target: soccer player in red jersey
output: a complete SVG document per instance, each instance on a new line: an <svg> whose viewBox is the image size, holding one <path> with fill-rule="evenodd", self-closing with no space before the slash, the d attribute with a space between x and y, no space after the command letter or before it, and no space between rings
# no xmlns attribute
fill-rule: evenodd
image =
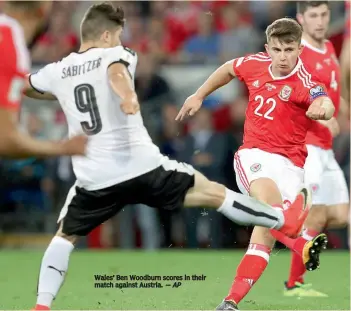
<svg viewBox="0 0 351 311"><path fill-rule="evenodd" d="M48 1L8 1L4 4L0 19L0 69L1 73L0 78L0 156L17 157L71 155L83 155L85 151L86 137L82 136L73 137L73 139L61 142L39 141L17 130L17 126L18 114L23 91L27 80L26 76L30 70L31 63L27 45L31 43L33 39L47 18L52 4Z"/></svg>
<svg viewBox="0 0 351 311"><path fill-rule="evenodd" d="M326 39L330 17L328 1L302 1L297 3L297 19L303 28L302 44L305 46L299 58L314 71L313 76L325 85L335 107L334 117L327 121L314 121L306 137L308 155L305 165L305 182L312 190L313 206L305 222L305 228L301 239L311 240L326 228L344 228L349 222L349 197L348 188L344 174L336 160L332 149L333 139L338 133L338 124L336 119L341 108L347 111L347 107L339 107L343 100L341 96L340 67L332 43ZM304 283L305 266L299 255L293 252L289 278L285 285L284 296L316 297L328 297L323 293L312 289L311 285Z"/></svg>
<svg viewBox="0 0 351 311"><path fill-rule="evenodd" d="M304 167L307 151L305 144L306 133L314 120L329 120L333 115L335 109L331 100L328 96L324 85L314 81L299 57L302 50L301 40L302 28L294 19L284 18L274 21L266 30L267 42L265 46L267 53L260 53L238 58L226 63L216 70L198 90L186 100L176 119L181 120L188 115L192 115L199 110L204 99L215 90L228 83L235 77L244 82L249 90L249 100L244 128L244 141L234 158L234 167L238 186L242 192L278 208L288 208L304 182ZM248 249L239 266L229 294L217 308L219 310L237 310L237 304L243 299L266 268L275 240L272 234L282 242L285 237L262 227L255 227L253 231ZM320 249L326 246L326 235L320 234L311 241L302 243L297 239L290 239L287 245L299 254L308 268L312 270L318 267ZM305 220L308 212L301 217Z"/></svg>

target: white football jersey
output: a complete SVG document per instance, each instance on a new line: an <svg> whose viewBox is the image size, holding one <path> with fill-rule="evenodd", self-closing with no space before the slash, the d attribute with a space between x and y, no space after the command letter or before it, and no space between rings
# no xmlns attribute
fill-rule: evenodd
<svg viewBox="0 0 351 311"><path fill-rule="evenodd" d="M33 88L40 92L48 92L56 96L66 116L70 136L85 133L89 138L86 157L76 156L71 158L78 185L88 190L96 190L105 188L139 176L152 170L159 166L163 158L158 147L154 145L144 125L140 112L135 115L125 115L120 108L121 98L115 94L110 85L107 70L112 63L120 62L126 65L133 80L137 63L137 56L135 52L122 46L118 46L110 49L93 48L81 53L72 53L61 61L47 65L36 73L31 74L30 79Z"/></svg>

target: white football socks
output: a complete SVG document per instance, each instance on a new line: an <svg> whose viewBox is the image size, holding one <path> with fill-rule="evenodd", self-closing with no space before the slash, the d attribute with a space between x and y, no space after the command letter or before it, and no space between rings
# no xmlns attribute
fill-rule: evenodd
<svg viewBox="0 0 351 311"><path fill-rule="evenodd" d="M61 237L55 236L52 240L47 249L43 257L41 265L38 286L38 291L37 304L46 306L51 307L52 302L56 296L64 280L65 275L68 268L69 258L71 253L74 248L73 244L67 240Z"/></svg>
<svg viewBox="0 0 351 311"><path fill-rule="evenodd" d="M248 225L255 225L275 229L279 229L283 226L284 222L284 215L282 211L277 209L272 208L270 205L261 202L249 196L237 193L231 190L226 188L226 196L224 201L222 205L216 210L234 222L239 224Z"/></svg>

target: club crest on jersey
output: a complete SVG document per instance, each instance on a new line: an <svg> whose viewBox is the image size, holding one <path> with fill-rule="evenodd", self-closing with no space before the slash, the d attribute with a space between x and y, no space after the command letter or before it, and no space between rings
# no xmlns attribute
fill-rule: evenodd
<svg viewBox="0 0 351 311"><path fill-rule="evenodd" d="M309 91L311 99L314 99L320 96L327 96L327 95L324 90L322 86L318 85L310 89L310 91Z"/></svg>
<svg viewBox="0 0 351 311"><path fill-rule="evenodd" d="M288 100L290 97L292 92L292 88L290 86L286 85L284 85L284 86L281 90L278 96L279 96L280 99L284 101L288 101Z"/></svg>
<svg viewBox="0 0 351 311"><path fill-rule="evenodd" d="M316 193L319 189L319 188L318 184L312 184L311 187L312 193Z"/></svg>
<svg viewBox="0 0 351 311"><path fill-rule="evenodd" d="M256 172L258 172L261 168L261 164L257 163L253 164L250 168L251 171L255 173Z"/></svg>

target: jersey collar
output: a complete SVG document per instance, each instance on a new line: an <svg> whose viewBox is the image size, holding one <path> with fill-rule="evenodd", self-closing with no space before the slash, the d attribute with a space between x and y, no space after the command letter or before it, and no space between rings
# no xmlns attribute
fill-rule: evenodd
<svg viewBox="0 0 351 311"><path fill-rule="evenodd" d="M324 43L324 48L322 49L317 48L313 46L304 39L302 39L301 42L301 44L315 52L319 53L320 54L326 54L327 50L327 48L325 44L325 40Z"/></svg>
<svg viewBox="0 0 351 311"><path fill-rule="evenodd" d="M299 56L298 61L295 67L288 75L280 77L275 77L272 72L271 67L272 67L272 63L269 65L268 70L273 80L283 80L288 78L294 75L299 69L302 63L302 61Z"/></svg>

